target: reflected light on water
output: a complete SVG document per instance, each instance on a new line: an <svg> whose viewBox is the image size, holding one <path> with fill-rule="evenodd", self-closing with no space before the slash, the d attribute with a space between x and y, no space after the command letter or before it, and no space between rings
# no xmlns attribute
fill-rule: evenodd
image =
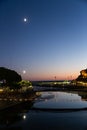
<svg viewBox="0 0 87 130"><path fill-rule="evenodd" d="M23 115L23 119L25 120L26 119L26 115Z"/></svg>
<svg viewBox="0 0 87 130"><path fill-rule="evenodd" d="M78 108L80 108L87 107L87 102L86 101L82 101L81 96L79 96L79 95L74 93L60 92L42 92L41 96L37 97L37 100L34 101L36 101L33 106L35 108L47 108L51 109L49 108L55 109L53 108L57 109L62 108L60 109L65 108L70 108L68 109L75 108L73 109Z"/></svg>

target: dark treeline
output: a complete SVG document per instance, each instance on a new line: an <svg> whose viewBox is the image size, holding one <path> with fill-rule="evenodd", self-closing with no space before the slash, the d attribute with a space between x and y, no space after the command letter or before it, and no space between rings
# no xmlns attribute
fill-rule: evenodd
<svg viewBox="0 0 87 130"><path fill-rule="evenodd" d="M11 84L16 83L22 80L21 76L16 72L13 70L8 69L3 67L0 67L0 81L4 81L2 82L7 85L13 85Z"/></svg>

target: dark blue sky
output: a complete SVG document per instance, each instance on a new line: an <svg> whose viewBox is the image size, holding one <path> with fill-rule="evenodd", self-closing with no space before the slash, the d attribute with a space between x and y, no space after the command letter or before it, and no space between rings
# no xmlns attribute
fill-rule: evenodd
<svg viewBox="0 0 87 130"><path fill-rule="evenodd" d="M17 72L21 74L24 79L35 80L47 80L54 79L54 75L55 76L59 79L69 79L70 77L75 78L78 76L79 72L81 69L85 69L87 66L87 54L86 50L87 46L87 4L86 0L0 0L0 66L3 66L12 69L16 70ZM23 21L24 18L27 18L28 21L26 22ZM27 70L25 74L22 73L23 70Z"/></svg>

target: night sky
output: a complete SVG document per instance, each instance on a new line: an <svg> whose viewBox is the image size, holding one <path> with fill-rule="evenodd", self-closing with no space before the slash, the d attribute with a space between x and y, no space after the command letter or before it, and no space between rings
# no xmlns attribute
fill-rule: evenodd
<svg viewBox="0 0 87 130"><path fill-rule="evenodd" d="M23 79L32 80L54 80L55 75L57 80L64 79L73 79L77 77L82 69L86 69L87 67L87 1L85 0L0 0L0 66L15 70L16 71L20 74L22 75Z"/></svg>

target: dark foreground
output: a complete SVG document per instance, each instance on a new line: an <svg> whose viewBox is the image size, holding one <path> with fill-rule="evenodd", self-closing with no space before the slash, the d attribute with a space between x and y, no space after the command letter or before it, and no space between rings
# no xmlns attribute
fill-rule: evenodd
<svg viewBox="0 0 87 130"><path fill-rule="evenodd" d="M36 98L32 100L23 102L20 103L2 110L0 112L0 130L86 130L87 128L87 108L72 108L68 109L61 108L63 109L54 108L50 108L54 106L52 106L49 108L44 108L40 106L42 108L35 108L34 105L36 103L42 103L43 105L43 101L45 102L44 105L48 101L52 100L53 97L51 96L47 96L45 97L49 99L48 100L43 97L44 100L40 100L40 99L38 96L39 100ZM58 99L59 102L59 96L56 100L54 96L56 104ZM74 101L77 102L79 102L79 100ZM73 103L73 102L71 99L70 101ZM83 93L79 93L80 95ZM54 92L57 93L57 91ZM86 101L85 98L84 100ZM65 99L64 102L65 104ZM71 96L72 98L72 95ZM35 100L36 99L38 100Z"/></svg>

